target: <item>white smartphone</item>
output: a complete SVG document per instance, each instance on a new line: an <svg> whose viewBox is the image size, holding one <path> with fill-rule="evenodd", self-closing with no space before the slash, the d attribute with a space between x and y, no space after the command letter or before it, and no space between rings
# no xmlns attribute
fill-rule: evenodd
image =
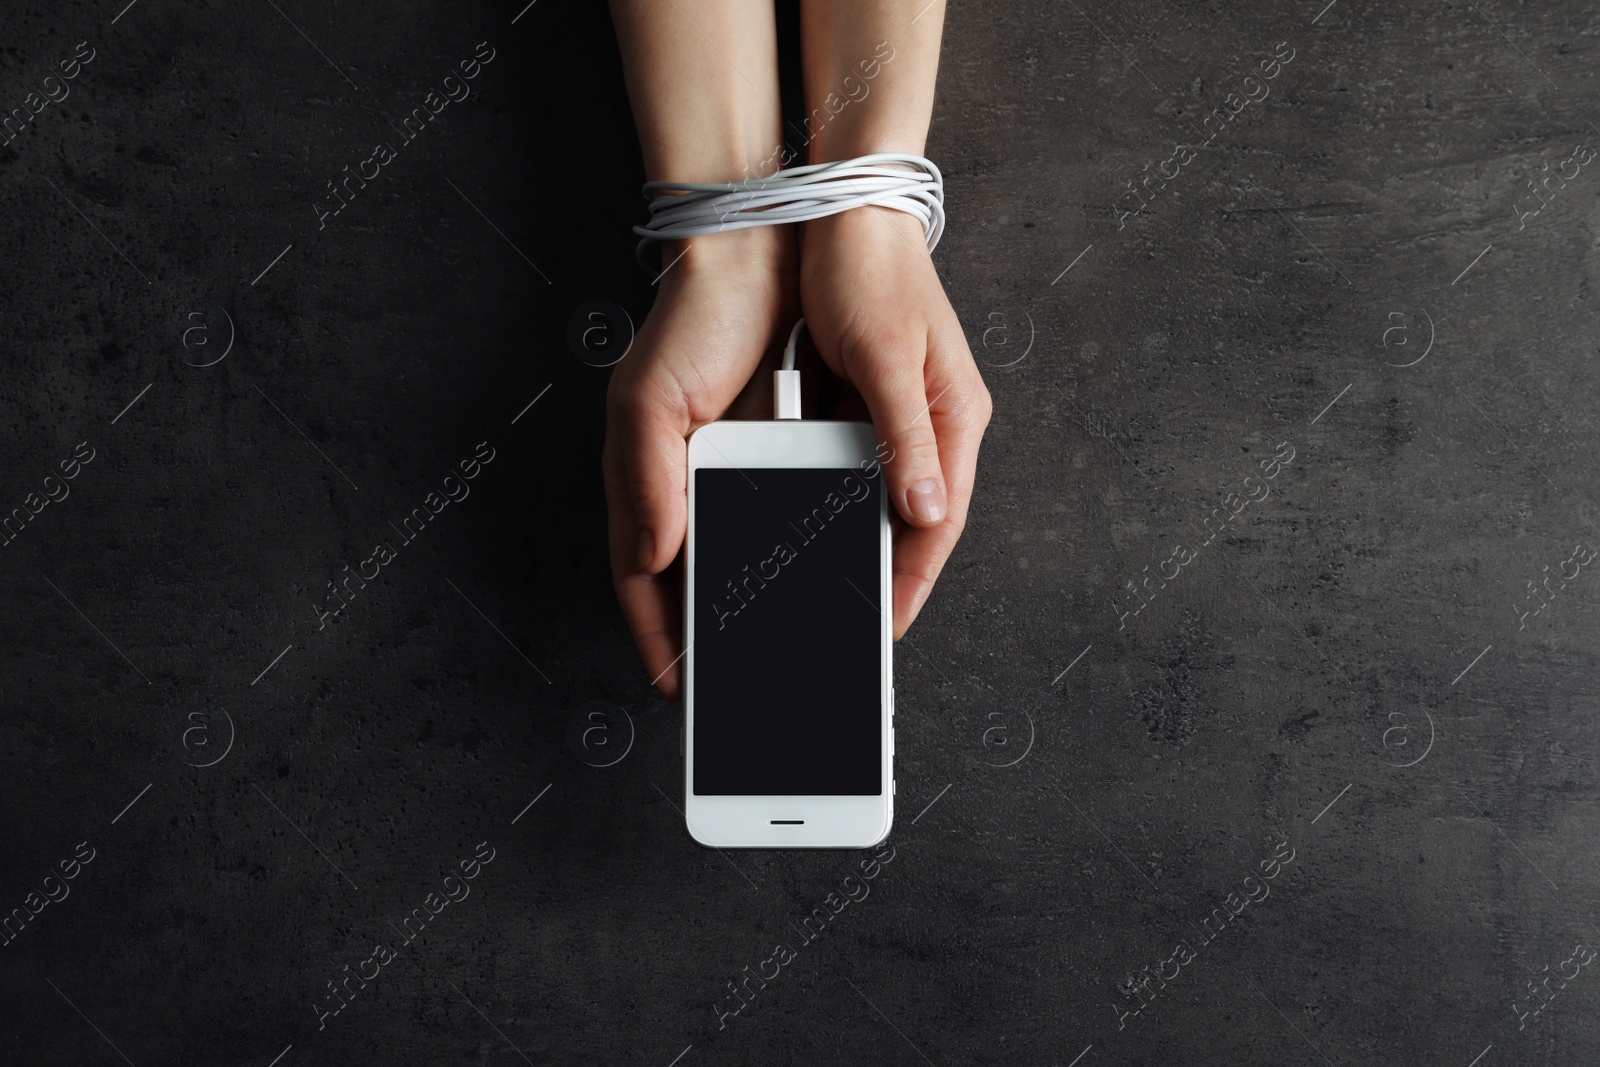
<svg viewBox="0 0 1600 1067"><path fill-rule="evenodd" d="M887 838L894 817L891 550L887 498L873 426L857 422L775 420L715 422L697 429L688 440L688 516L685 585L684 734L686 825L695 842L718 848L867 848Z"/></svg>

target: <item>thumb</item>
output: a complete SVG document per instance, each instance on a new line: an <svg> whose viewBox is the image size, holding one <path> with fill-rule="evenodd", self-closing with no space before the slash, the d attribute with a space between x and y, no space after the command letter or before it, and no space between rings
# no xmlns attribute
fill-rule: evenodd
<svg viewBox="0 0 1600 1067"><path fill-rule="evenodd" d="M881 443L879 459L884 470L887 489L897 511L911 526L924 527L938 525L949 512L947 489L939 458L938 444L930 412L931 403L924 375L926 363L926 333L910 341L868 343L847 361L852 381L863 396Z"/></svg>
<svg viewBox="0 0 1600 1067"><path fill-rule="evenodd" d="M683 540L686 522L686 484L687 448L674 411L648 383L640 383L644 388L629 390L613 398L612 424L617 428L620 462L627 495L638 533L633 562L639 573L656 574L672 563Z"/></svg>

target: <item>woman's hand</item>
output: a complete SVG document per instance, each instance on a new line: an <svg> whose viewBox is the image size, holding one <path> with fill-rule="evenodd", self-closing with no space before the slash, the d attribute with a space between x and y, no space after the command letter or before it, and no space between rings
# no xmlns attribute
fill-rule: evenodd
<svg viewBox="0 0 1600 1067"><path fill-rule="evenodd" d="M661 290L630 351L612 373L607 396L606 434L602 462L609 517L609 543L615 589L645 666L665 699L681 699L682 603L675 573L664 573L678 555L686 533L687 437L695 428L728 415L749 418L771 417L771 377L755 373L765 356L780 349L796 316L794 237L791 227L758 227L663 244L661 263L671 265L659 281Z"/></svg>
<svg viewBox="0 0 1600 1067"><path fill-rule="evenodd" d="M860 390L878 435L893 450L882 463L886 489L906 527L898 532L893 560L894 637L898 640L912 624L964 528L981 438L993 405L928 253L920 221L900 211L869 206L802 224L799 292L808 330L828 368Z"/></svg>

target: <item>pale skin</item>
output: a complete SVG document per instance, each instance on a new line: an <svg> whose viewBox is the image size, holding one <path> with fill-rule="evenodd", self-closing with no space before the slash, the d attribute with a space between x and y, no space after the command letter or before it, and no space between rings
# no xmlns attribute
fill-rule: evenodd
<svg viewBox="0 0 1600 1067"><path fill-rule="evenodd" d="M681 700L682 606L678 576L670 570L686 536L687 438L695 428L718 419L771 417L771 371L795 318L803 314L822 363L860 395L828 417L870 418L882 443L884 481L897 516L893 562L893 634L898 641L916 618L964 528L981 439L992 405L914 217L872 206L799 225L734 230L663 244L657 302L609 383L604 465L614 586L647 670L665 699ZM771 174L782 142L774 17L770 5L745 0L610 0L647 173L650 180L725 181ZM807 114L821 110L809 129L808 162L824 162L880 152L922 154L932 107L943 14L943 0L802 0L802 44ZM838 100L861 61L883 55L886 42L894 58L879 65L866 96L839 109Z"/></svg>

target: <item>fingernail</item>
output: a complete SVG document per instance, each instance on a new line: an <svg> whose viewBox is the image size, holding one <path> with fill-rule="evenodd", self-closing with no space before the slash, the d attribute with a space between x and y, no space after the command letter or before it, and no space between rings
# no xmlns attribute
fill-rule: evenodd
<svg viewBox="0 0 1600 1067"><path fill-rule="evenodd" d="M642 571L648 571L654 555L653 535L648 529L640 532L638 547L638 568Z"/></svg>
<svg viewBox="0 0 1600 1067"><path fill-rule="evenodd" d="M917 520L926 524L934 524L943 519L945 511L945 500L942 488L934 479L926 478L913 483L907 490L907 499L910 510Z"/></svg>

